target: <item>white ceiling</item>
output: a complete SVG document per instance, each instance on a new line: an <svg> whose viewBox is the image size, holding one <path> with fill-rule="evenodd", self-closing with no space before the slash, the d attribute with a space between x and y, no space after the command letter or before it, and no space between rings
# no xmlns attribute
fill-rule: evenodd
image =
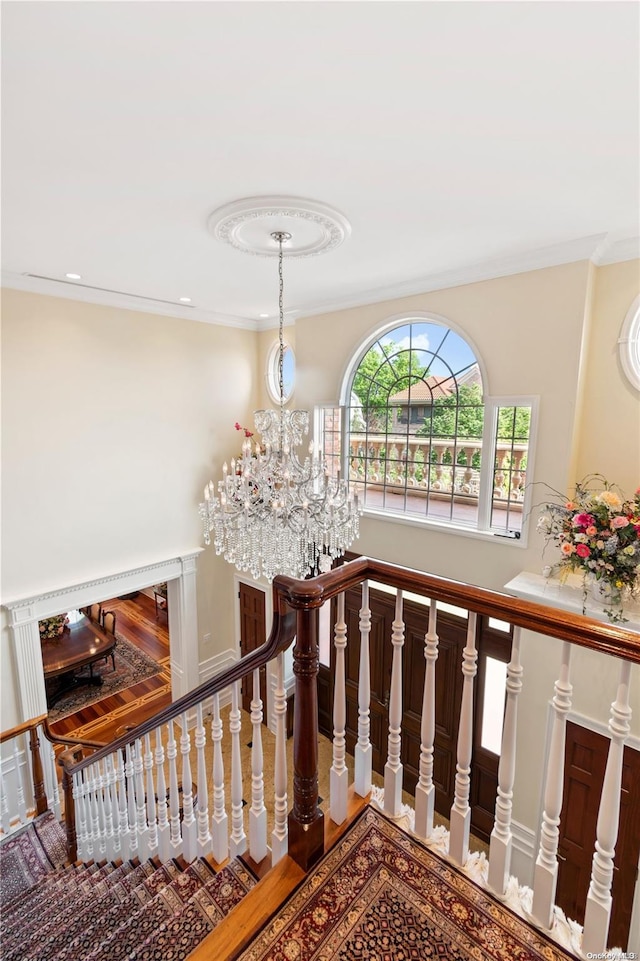
<svg viewBox="0 0 640 961"><path fill-rule="evenodd" d="M287 193L335 206L351 221L352 234L336 251L285 264L285 299L290 316L591 256L602 262L639 255L639 4L632 2L272 2L6 2L2 4L2 263L4 284L151 309L152 303L24 277L27 273L62 281L69 270L82 275L82 284L161 301L192 297L193 308L156 304L157 310L205 320L227 319L260 326L259 314L277 314L277 271L273 260L245 255L213 238L206 221L215 208L243 197Z"/></svg>

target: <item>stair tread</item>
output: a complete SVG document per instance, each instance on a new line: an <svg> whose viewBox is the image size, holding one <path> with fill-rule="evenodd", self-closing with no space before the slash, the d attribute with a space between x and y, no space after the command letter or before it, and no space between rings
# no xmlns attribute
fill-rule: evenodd
<svg viewBox="0 0 640 961"><path fill-rule="evenodd" d="M161 924L158 929L132 952L129 961L158 961L170 955L173 961L181 961L203 940L255 884L255 880L239 861L233 861L219 872L190 898L181 914Z"/></svg>
<svg viewBox="0 0 640 961"><path fill-rule="evenodd" d="M80 897L61 904L58 913L54 904L48 913L47 922L23 944L22 951L28 951L33 944L38 961L56 954L59 950L60 914L66 916L64 930L65 938L70 941L79 933L88 928L92 919L100 920L109 909L114 908L117 912L125 899L128 889L123 885L130 884L134 890L148 880L150 869L145 865L135 866L128 864L128 870L122 871L125 866L116 869L93 887L85 891ZM8 955L3 961L11 961ZM27 954L23 953L22 957L27 958Z"/></svg>
<svg viewBox="0 0 640 961"><path fill-rule="evenodd" d="M113 876L122 877L122 866L116 868L112 865L107 865L91 873L78 872L77 874L69 867L56 878L56 883L48 886L30 906L18 914L13 920L13 925L2 932L7 935L17 927L27 928L31 919L38 918L38 934L42 937L50 923L55 923L62 910L71 909L74 904L82 902L88 896L99 897L105 889L104 885L108 882L113 883ZM46 899L47 905L43 910L42 899Z"/></svg>
<svg viewBox="0 0 640 961"><path fill-rule="evenodd" d="M136 887L127 892L123 887L119 895L112 891L113 902L104 909L102 905L98 906L95 926L91 926L89 917L84 918L82 924L75 926L74 931L70 931L64 945L53 952L46 951L38 957L38 961L71 959L86 958L95 946L96 936L96 929L103 932L112 930L118 926L118 919L136 911L154 896L164 886L168 885L175 876L178 869L171 862L158 868Z"/></svg>
<svg viewBox="0 0 640 961"><path fill-rule="evenodd" d="M122 923L112 929L94 949L85 957L84 961L115 961L126 958L139 941L151 935L164 920L179 912L190 897L204 884L206 879L211 876L211 868L202 861L196 861L161 890L147 903L131 913L123 919Z"/></svg>

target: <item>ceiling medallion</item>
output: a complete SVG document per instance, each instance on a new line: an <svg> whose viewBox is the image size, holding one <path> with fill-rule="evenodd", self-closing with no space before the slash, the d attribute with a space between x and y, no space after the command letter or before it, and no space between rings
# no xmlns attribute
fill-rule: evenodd
<svg viewBox="0 0 640 961"><path fill-rule="evenodd" d="M208 228L215 237L243 252L259 256L279 257L279 245L273 238L275 233L289 233L293 237L286 250L287 259L309 257L335 249L351 234L351 224L337 209L309 199L287 196L264 196L248 198L226 204L213 212L208 219Z"/></svg>

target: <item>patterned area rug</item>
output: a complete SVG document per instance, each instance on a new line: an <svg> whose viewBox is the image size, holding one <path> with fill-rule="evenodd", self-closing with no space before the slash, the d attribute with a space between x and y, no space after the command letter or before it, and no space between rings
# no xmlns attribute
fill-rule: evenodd
<svg viewBox="0 0 640 961"><path fill-rule="evenodd" d="M48 812L18 831L4 839L0 845L0 904L3 908L34 886L44 877L65 861L63 837L53 815Z"/></svg>
<svg viewBox="0 0 640 961"><path fill-rule="evenodd" d="M122 636L116 632L117 645L115 649L115 672L113 668L110 656L105 664L103 660L94 665L94 674L99 675L103 678L102 686L86 685L74 689L59 699L50 709L48 714L50 723L57 721L84 708L110 695L114 694L162 671L161 665L145 654Z"/></svg>
<svg viewBox="0 0 640 961"><path fill-rule="evenodd" d="M404 833L379 813L369 807L335 848L315 868L239 960L248 961L419 961L432 958L444 961L564 961L572 957L491 898L483 890Z"/></svg>

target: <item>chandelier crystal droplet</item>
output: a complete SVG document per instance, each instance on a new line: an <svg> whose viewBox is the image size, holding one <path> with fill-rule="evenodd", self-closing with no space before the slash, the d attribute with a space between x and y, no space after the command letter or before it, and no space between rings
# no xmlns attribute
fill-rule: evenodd
<svg viewBox="0 0 640 961"><path fill-rule="evenodd" d="M269 582L278 574L300 578L330 569L333 560L343 555L359 534L360 507L357 496L340 476L330 477L322 451L311 441L307 454L301 458L298 451L309 431L309 412L302 410L285 411L283 373L284 344L283 273L283 245L292 235L279 231L272 234L279 247L279 410L261 410L254 413L256 431L261 437L261 443L254 444L245 437L240 458L223 465L223 476L217 486L217 496L212 480L204 489L204 502L200 504L205 544L211 544L211 531L215 550L241 571L249 571L256 580L262 576Z"/></svg>

